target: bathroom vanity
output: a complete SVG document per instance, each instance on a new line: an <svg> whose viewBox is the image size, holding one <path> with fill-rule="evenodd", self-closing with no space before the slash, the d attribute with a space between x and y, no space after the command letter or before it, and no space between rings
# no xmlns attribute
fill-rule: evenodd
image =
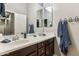
<svg viewBox="0 0 79 59"><path fill-rule="evenodd" d="M52 38L50 39L45 41L35 44L32 45L18 50L11 52L7 54L4 55L6 56L46 56L44 55L48 56L52 56L54 53L54 39L56 38Z"/></svg>
<svg viewBox="0 0 79 59"><path fill-rule="evenodd" d="M53 15L52 15L52 11L54 10L52 9L51 4L43 4L43 3L42 4L28 4L28 13L27 14L21 13L15 11L6 10L5 14L6 13L6 18L4 19L5 21L4 22L1 21L1 25L0 26L4 26L2 28L0 28L1 30L0 31L1 34L3 34L3 36L7 36L7 35L10 35L9 37L11 37L11 35L15 35L16 37L13 38L18 38L18 39L10 39L14 41L9 42L9 40L7 42L9 42L9 43L1 43L1 41L0 41L0 54L1 56L52 56L54 54L54 41L56 38L55 38L55 35L53 34L53 28L52 28L53 26L52 25L53 25ZM27 36L27 34L36 34L36 35L34 35L34 36L32 35L32 36ZM22 36L17 37L16 35L21 34ZM0 37L0 40L2 40L2 38ZM4 39L4 41L7 41ZM46 33L46 35L44 33ZM23 36L23 34L25 35ZM49 10L49 9L51 9ZM39 34L37 35L37 34ZM41 35L41 34L43 34ZM51 8L50 7L51 7ZM15 9L15 8L14 9ZM33 9L33 10L32 10ZM32 11L31 11L32 10ZM27 14L28 14L28 15ZM51 29L50 29L51 28ZM4 38L4 37L3 38Z"/></svg>
<svg viewBox="0 0 79 59"><path fill-rule="evenodd" d="M54 40L56 39L54 35L40 36L40 37L34 37L34 38L30 37L22 40L22 41L16 41L11 43L0 43L1 46L0 46L0 55L2 55L2 56L53 56L54 53ZM16 45L15 43L17 43ZM24 40L24 41L23 40ZM2 46L2 47L1 47Z"/></svg>

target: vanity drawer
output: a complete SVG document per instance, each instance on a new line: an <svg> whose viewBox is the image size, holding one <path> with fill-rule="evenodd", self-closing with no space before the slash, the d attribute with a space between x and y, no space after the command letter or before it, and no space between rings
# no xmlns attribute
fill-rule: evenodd
<svg viewBox="0 0 79 59"><path fill-rule="evenodd" d="M22 56L26 56L30 55L35 52L37 53L37 44L33 45L32 45L23 49L21 49L20 54Z"/></svg>
<svg viewBox="0 0 79 59"><path fill-rule="evenodd" d="M32 52L25 56L37 56L37 51L34 51Z"/></svg>
<svg viewBox="0 0 79 59"><path fill-rule="evenodd" d="M45 46L45 42L42 42L37 44L38 46L38 48L44 47Z"/></svg>
<svg viewBox="0 0 79 59"><path fill-rule="evenodd" d="M53 42L54 40L54 38L50 38L52 39L49 39L49 43Z"/></svg>
<svg viewBox="0 0 79 59"><path fill-rule="evenodd" d="M15 51L14 51L4 55L2 56L36 56L37 54L37 44L36 44L29 46Z"/></svg>
<svg viewBox="0 0 79 59"><path fill-rule="evenodd" d="M39 56L45 56L45 53L44 53Z"/></svg>
<svg viewBox="0 0 79 59"><path fill-rule="evenodd" d="M47 40L45 44L46 44L46 46L50 45L50 44L54 43L54 39L52 38L48 40Z"/></svg>
<svg viewBox="0 0 79 59"><path fill-rule="evenodd" d="M39 56L43 54L45 54L45 47L41 47L43 48L38 49L38 54Z"/></svg>
<svg viewBox="0 0 79 59"><path fill-rule="evenodd" d="M16 51L11 52L4 55L2 56L20 56L20 50L16 50Z"/></svg>

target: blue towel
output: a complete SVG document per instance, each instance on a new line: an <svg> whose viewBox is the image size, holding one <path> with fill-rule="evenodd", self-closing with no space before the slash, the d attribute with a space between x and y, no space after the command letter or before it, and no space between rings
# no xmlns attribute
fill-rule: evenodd
<svg viewBox="0 0 79 59"><path fill-rule="evenodd" d="M34 33L34 25L28 25L30 26L29 33Z"/></svg>
<svg viewBox="0 0 79 59"><path fill-rule="evenodd" d="M57 30L58 36L59 38L60 36L60 44L61 52L65 55L67 55L68 51L68 48L71 43L71 42L68 30L68 24L66 20L62 21L64 22L60 21L59 20L58 28L58 32Z"/></svg>
<svg viewBox="0 0 79 59"><path fill-rule="evenodd" d="M5 17L5 7L4 3L0 3L0 15L4 17Z"/></svg>
<svg viewBox="0 0 79 59"><path fill-rule="evenodd" d="M62 36L62 21L60 20L58 24L57 36L60 37Z"/></svg>

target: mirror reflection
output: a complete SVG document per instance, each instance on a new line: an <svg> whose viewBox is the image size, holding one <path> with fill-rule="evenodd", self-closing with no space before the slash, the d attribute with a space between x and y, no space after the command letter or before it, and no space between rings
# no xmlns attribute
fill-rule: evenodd
<svg viewBox="0 0 79 59"><path fill-rule="evenodd" d="M48 6L49 7L45 7L44 10L44 27L52 27L52 23L53 19L52 20L53 16L52 9L53 11L52 7Z"/></svg>
<svg viewBox="0 0 79 59"><path fill-rule="evenodd" d="M18 8L13 7L11 8L17 9L17 13L16 10L12 12L12 9L10 12L10 9L9 8L6 9L9 9L9 10L6 10L5 15L7 17L3 18L0 17L0 33L2 33L4 35L11 35L24 33L28 34L37 33L43 33L46 27L47 30L48 27L52 27L53 25L53 11L52 13L53 9L50 4L51 3L33 3L35 4L32 3L28 4L28 8L23 7L26 9L21 9L24 11L20 11L20 7L18 11ZM25 13L27 8L28 12L26 13Z"/></svg>
<svg viewBox="0 0 79 59"><path fill-rule="evenodd" d="M42 27L43 27L43 9L41 9L37 11L37 21L36 19L37 23L37 28Z"/></svg>
<svg viewBox="0 0 79 59"><path fill-rule="evenodd" d="M7 17L3 18L1 16L0 21L0 33L2 33L4 35L9 35L14 34L14 13L8 12L7 11L5 12L6 16Z"/></svg>
<svg viewBox="0 0 79 59"><path fill-rule="evenodd" d="M37 11L37 24L36 24L38 29L38 27L44 27L42 26L47 27L52 27L53 25L53 9L51 4L47 3L42 3L42 6L43 8ZM41 5L41 4L40 3L40 5Z"/></svg>

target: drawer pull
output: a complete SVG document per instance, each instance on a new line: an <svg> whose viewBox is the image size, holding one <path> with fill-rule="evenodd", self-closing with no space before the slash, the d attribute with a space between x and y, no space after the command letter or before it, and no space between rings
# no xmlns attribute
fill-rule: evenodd
<svg viewBox="0 0 79 59"><path fill-rule="evenodd" d="M42 47L44 45L42 42Z"/></svg>
<svg viewBox="0 0 79 59"><path fill-rule="evenodd" d="M40 51L43 52L44 52L44 50Z"/></svg>

